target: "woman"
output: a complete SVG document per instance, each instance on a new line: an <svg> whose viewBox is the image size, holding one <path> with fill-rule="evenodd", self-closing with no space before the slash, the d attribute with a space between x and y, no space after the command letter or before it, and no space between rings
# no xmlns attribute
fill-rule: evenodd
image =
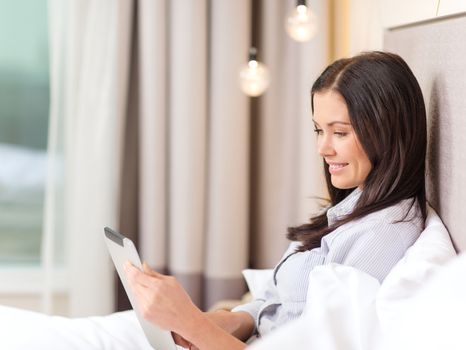
<svg viewBox="0 0 466 350"><path fill-rule="evenodd" d="M310 223L289 229L288 236L292 243L275 269L273 277L261 297L230 312L203 313L193 305L189 297L174 278L159 274L145 266L143 272L127 265L127 272L144 316L158 326L173 331L178 345L203 349L241 349L246 346L243 342L254 334L263 335L283 324L300 316L304 307L308 284L308 274L315 266L333 263L345 264L363 271L382 281L391 269L423 231L426 214L425 182L426 124L425 108L420 88L410 68L398 55L382 52L369 52L351 58L338 60L326 68L314 84L311 91L311 104L319 154L323 157L326 180L331 204L321 214L311 218Z"/></svg>

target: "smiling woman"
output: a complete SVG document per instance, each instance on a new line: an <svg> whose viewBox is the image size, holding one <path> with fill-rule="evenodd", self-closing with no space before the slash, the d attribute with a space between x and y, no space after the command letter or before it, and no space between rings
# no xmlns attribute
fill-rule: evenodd
<svg viewBox="0 0 466 350"><path fill-rule="evenodd" d="M346 148L344 152L351 150L352 160L348 160L348 171L353 164L353 180L360 180L351 187L363 188L358 204L351 213L340 218L329 227L326 212L311 219L311 223L289 229L289 239L304 241L303 247L310 249L319 246L322 238L340 226L408 199L411 203L411 209L417 208L422 218L426 217L425 179L424 175L427 137L426 130L426 113L422 92L414 75L404 60L399 55L383 52L370 52L351 58L337 60L325 70L313 85L311 102L314 118L330 118L325 123L333 123L330 119L338 117L337 121L349 122L354 138L354 147ZM345 173L344 167L338 175L334 172L333 158L322 154L324 159L325 173L331 204L335 205L347 197L351 191L340 180L345 176L352 177ZM336 138L343 136L337 131L333 129L333 133ZM337 162L345 161L335 156ZM337 148L343 152L344 148Z"/></svg>
<svg viewBox="0 0 466 350"><path fill-rule="evenodd" d="M175 339L180 345L205 349L241 349L245 347L243 341L254 335L266 335L278 327L299 317L306 303L310 272L317 266L335 263L353 267L382 282L392 268L419 236L424 227L426 215L425 182L424 178L426 145L426 116L422 93L414 75L401 57L387 52L369 52L347 59L338 60L324 70L312 87L311 96L318 150L323 159L326 179L330 197L330 206L317 216L311 218L310 223L289 229L288 237L292 242L273 272L272 276L253 301L227 312L204 313L194 306L189 297L173 278L156 273L146 268L143 272L129 266L127 272L141 309L148 320L175 333Z"/></svg>

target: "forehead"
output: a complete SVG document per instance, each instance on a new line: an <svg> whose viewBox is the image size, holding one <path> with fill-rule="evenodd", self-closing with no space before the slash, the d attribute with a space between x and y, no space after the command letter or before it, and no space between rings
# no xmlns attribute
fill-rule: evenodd
<svg viewBox="0 0 466 350"><path fill-rule="evenodd" d="M314 113L313 118L316 123L320 124L324 124L333 122L337 121L341 122L350 123L349 115L346 103L343 97L338 92L331 90L328 91L315 93L313 96Z"/></svg>

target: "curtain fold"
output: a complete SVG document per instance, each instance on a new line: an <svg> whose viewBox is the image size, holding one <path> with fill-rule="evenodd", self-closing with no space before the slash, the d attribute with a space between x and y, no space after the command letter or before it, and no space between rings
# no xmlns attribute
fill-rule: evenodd
<svg viewBox="0 0 466 350"><path fill-rule="evenodd" d="M135 39L138 43L138 57L137 64L139 68L139 96L136 102L139 106L140 130L139 136L140 164L139 182L140 190L139 200L140 248L140 253L149 264L158 270L166 267L168 241L167 240L167 216L168 154L167 150L168 140L168 119L167 115L168 107L168 72L167 68L168 58L168 19L168 5L166 1L141 0L138 4L137 19L136 17L138 33Z"/></svg>
<svg viewBox="0 0 466 350"><path fill-rule="evenodd" d="M131 14L131 1L127 0L103 1L74 2L74 14L81 12L83 16L76 23L76 34L84 38L83 45L74 47L70 45L69 56L82 61L69 66L69 76L67 80L70 84L69 93L64 100L70 102L70 110L64 115L69 118L68 131L65 136L68 143L64 151L70 154L70 164L67 176L70 182L69 188L68 215L66 216L70 264L70 315L75 316L112 312L113 306L113 281L111 272L113 268L109 260L102 238L102 230L104 226L115 226L117 222L118 205L117 188L119 182L121 149L122 127L125 108L129 51L129 33ZM76 43L81 42L75 37Z"/></svg>
<svg viewBox="0 0 466 350"><path fill-rule="evenodd" d="M51 195L46 197L44 248L45 275L51 276L55 238L64 236L65 263L68 279L69 316L82 316L110 313L113 309L113 269L102 238L104 226L116 226L118 213L118 190L120 175L123 124L126 105L127 76L129 59L129 33L131 14L131 0L83 1L68 1L65 6L59 1L50 0L50 11L51 29L63 33L61 40L52 41L51 50L52 64L57 64L60 70L53 69L51 82L53 94L51 111L49 136L51 155L56 152L54 140L63 139L62 149L58 150L63 159L63 187L56 181L48 182L47 192L56 193L58 187L62 201L53 200ZM44 294L45 306L50 307L50 287ZM63 220L61 225L50 224Z"/></svg>
<svg viewBox="0 0 466 350"><path fill-rule="evenodd" d="M248 266L249 240L249 204L250 119L248 98L238 88L239 67L244 63L249 46L251 26L250 20L251 12L248 0L230 2L222 1L211 2L210 18L209 103L208 164L208 172L206 236L204 267L205 282L204 305L210 305L222 298L236 298L245 290L240 271Z"/></svg>
<svg viewBox="0 0 466 350"><path fill-rule="evenodd" d="M168 254L167 265L170 272L180 280L195 301L200 302L202 285L202 274L205 251L205 224L206 214L207 134L208 110L207 106L208 98L208 40L207 36L208 24L208 12L207 1L203 0L191 1L175 0L170 2L169 44L169 55L170 59L168 68L170 77L169 86L169 167L168 232Z"/></svg>

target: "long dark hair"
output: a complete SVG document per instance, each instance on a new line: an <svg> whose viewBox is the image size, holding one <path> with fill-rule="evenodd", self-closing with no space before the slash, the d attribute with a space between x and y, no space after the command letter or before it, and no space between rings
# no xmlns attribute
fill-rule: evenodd
<svg viewBox="0 0 466 350"><path fill-rule="evenodd" d="M395 204L404 199L413 198L411 208L417 201L423 217L426 218L425 167L426 143L426 112L421 89L412 71L401 57L393 53L376 51L366 52L351 58L339 59L326 68L312 86L311 93L311 107L314 114L314 94L319 92L336 91L345 99L351 123L356 135L371 163L372 168L363 185L363 190L353 212L329 226L326 211L312 218L310 223L288 229L288 239L303 242L298 251L304 251L320 246L322 237L346 223ZM349 195L353 189L338 189L332 185L327 163L324 160L324 170L331 206L336 205Z"/></svg>

